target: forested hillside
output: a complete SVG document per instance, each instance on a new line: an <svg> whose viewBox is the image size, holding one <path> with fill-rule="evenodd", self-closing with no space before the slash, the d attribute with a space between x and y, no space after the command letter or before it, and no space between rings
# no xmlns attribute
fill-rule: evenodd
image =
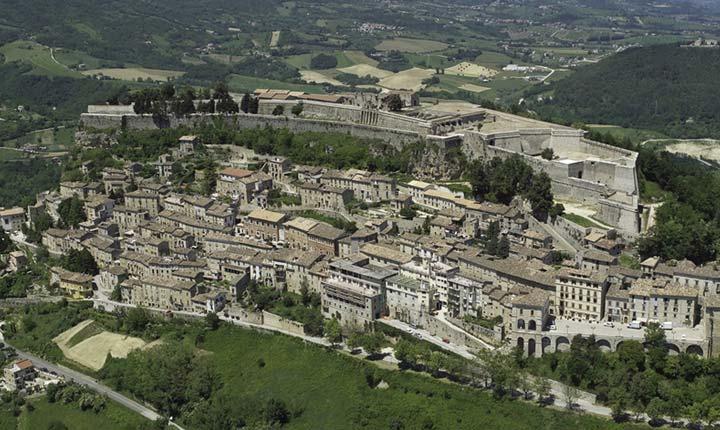
<svg viewBox="0 0 720 430"><path fill-rule="evenodd" d="M567 78L553 84L554 96L533 107L545 118L562 122L577 122L613 124L629 127L654 129L674 137L695 137L720 136L720 86L717 79L720 72L720 49L683 48L674 44L631 49L605 59L596 64L583 67Z"/></svg>

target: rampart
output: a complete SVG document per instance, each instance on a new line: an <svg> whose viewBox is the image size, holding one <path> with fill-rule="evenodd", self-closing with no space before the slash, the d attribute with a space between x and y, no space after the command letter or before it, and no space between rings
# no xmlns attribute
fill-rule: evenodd
<svg viewBox="0 0 720 430"><path fill-rule="evenodd" d="M244 114L225 115L217 114L212 115L202 114L196 114L183 117L176 117L172 116L166 119L157 119L150 115L124 114L98 114L82 113L81 118L81 126L98 129L118 129L123 128L141 130L146 130L166 128L173 128L182 126L193 127L209 122L220 120L240 129L272 127L277 128L286 128L293 132L316 132L349 134L356 137L362 138L383 140L399 149L403 145L421 140L425 136L415 132L386 128L375 126L317 119L291 118L283 116Z"/></svg>

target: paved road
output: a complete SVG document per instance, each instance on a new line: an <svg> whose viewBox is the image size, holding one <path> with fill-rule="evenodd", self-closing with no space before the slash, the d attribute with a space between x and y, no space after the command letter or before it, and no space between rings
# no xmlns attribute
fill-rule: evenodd
<svg viewBox="0 0 720 430"><path fill-rule="evenodd" d="M109 398L133 411L138 413L151 420L157 420L162 416L137 402L132 400L102 384L89 376L63 366L54 364L32 354L23 351L17 350L18 356L23 359L28 359L32 361L37 368L46 368L50 371L54 371L59 375L64 376L66 380L75 382L85 386L98 393L105 395Z"/></svg>

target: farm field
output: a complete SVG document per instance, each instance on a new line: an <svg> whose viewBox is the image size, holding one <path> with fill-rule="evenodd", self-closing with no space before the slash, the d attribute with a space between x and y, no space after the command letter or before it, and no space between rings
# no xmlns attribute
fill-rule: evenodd
<svg viewBox="0 0 720 430"><path fill-rule="evenodd" d="M5 62L11 62L20 61L32 65L34 69L33 73L41 75L52 76L83 77L80 74L67 68L66 66L53 60L50 48L32 41L16 41L4 45L0 47L0 51L5 57Z"/></svg>
<svg viewBox="0 0 720 430"><path fill-rule="evenodd" d="M338 69L339 72L347 73L352 74L363 77L368 75L382 79L392 76L394 73L390 71L377 68L377 67L367 64L356 64L356 65L348 67Z"/></svg>
<svg viewBox="0 0 720 430"><path fill-rule="evenodd" d="M43 397L29 400L35 409L31 412L24 410L17 419L16 427L0 427L9 430L13 429L22 430L41 430L48 429L51 423L57 421L62 422L70 430L134 430L148 423L145 418L109 400L104 411L97 414L90 410L82 412L76 404L50 403ZM0 417L0 424L4 423Z"/></svg>
<svg viewBox="0 0 720 430"><path fill-rule="evenodd" d="M427 69L413 68L411 69L405 70L380 80L379 85L386 88L398 90L410 90L417 91L423 87L422 81L433 76L435 70Z"/></svg>
<svg viewBox="0 0 720 430"><path fill-rule="evenodd" d="M459 88L463 90L479 93L484 92L490 90L490 89L491 88L473 84L464 84L459 87Z"/></svg>
<svg viewBox="0 0 720 430"><path fill-rule="evenodd" d="M680 154L684 154L694 158L711 161L718 162L720 161L720 141L714 139L688 140L678 139L680 140L669 140L666 145L664 145L663 150L673 153Z"/></svg>
<svg viewBox="0 0 720 430"><path fill-rule="evenodd" d="M258 88L279 89L285 89L295 91L302 91L310 93L324 93L323 87L319 85L307 84L297 84L273 80L233 74L228 81L228 85L231 91L236 92L244 92L249 91L251 92Z"/></svg>
<svg viewBox="0 0 720 430"><path fill-rule="evenodd" d="M280 38L281 32L282 31L273 31L271 35L270 46L271 47L277 47Z"/></svg>
<svg viewBox="0 0 720 430"><path fill-rule="evenodd" d="M376 46L376 49L382 51L389 51L396 50L402 52L417 53L439 51L447 48L449 46L442 42L423 39L397 38L384 40Z"/></svg>
<svg viewBox="0 0 720 430"><path fill-rule="evenodd" d="M300 73L302 78L305 82L312 83L321 84L325 83L339 86L343 85L343 83L335 79L320 72L311 70L301 70Z"/></svg>
<svg viewBox="0 0 720 430"><path fill-rule="evenodd" d="M498 71L477 64L466 62L462 62L456 65L445 69L446 74L461 76L472 77L492 77L498 74Z"/></svg>
<svg viewBox="0 0 720 430"><path fill-rule="evenodd" d="M92 320L85 320L57 336L53 340L67 358L95 371L100 370L104 365L108 355L118 358L125 358L130 351L144 347L147 343L141 339L106 331L101 328Z"/></svg>
<svg viewBox="0 0 720 430"><path fill-rule="evenodd" d="M67 150L74 142L74 138L75 128L71 127L63 127L55 131L54 128L30 132L18 138L4 141L1 143L2 147L11 148L18 148L26 144L38 144L46 146L49 151Z"/></svg>
<svg viewBox="0 0 720 430"><path fill-rule="evenodd" d="M184 72L168 70L153 69L138 67L134 67L132 68L110 68L94 69L83 71L82 74L88 76L101 75L115 79L131 81L136 81L139 79L145 80L150 79L154 81L167 81L172 78L182 76Z"/></svg>

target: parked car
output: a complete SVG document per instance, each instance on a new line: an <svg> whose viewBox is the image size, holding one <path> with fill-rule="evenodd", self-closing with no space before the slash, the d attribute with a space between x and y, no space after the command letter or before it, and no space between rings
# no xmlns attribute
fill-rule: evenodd
<svg viewBox="0 0 720 430"><path fill-rule="evenodd" d="M614 323L610 321L607 321L603 323L604 326L609 327L614 327Z"/></svg>

